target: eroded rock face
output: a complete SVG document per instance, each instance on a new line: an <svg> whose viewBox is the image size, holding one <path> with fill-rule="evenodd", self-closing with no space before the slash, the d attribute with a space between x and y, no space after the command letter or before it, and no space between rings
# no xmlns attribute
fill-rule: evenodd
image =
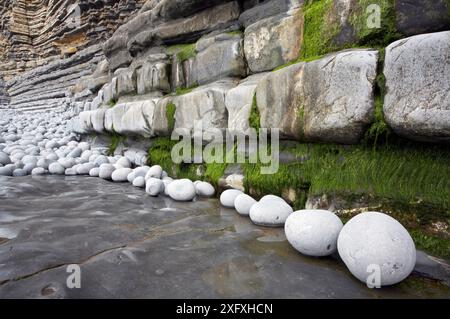
<svg viewBox="0 0 450 319"><path fill-rule="evenodd" d="M172 3L170 6L171 10L165 11L167 1L158 2L149 2L146 9L127 23L121 26L109 40L104 44L104 52L109 61L111 70L115 70L124 66L128 66L131 62L133 57L138 55L147 48L160 44L170 44L180 42L186 43L195 41L205 34L231 24L239 17L240 11L239 5L236 1L219 4L214 2L202 1L190 1L184 3L178 7ZM187 5L190 9L177 15L167 14L163 13L178 9Z"/></svg>
<svg viewBox="0 0 450 319"><path fill-rule="evenodd" d="M237 87L231 89L227 92L225 101L228 112L228 128L232 133L247 134L250 127L249 122L253 100L258 83L268 74L266 73L250 76L239 83Z"/></svg>
<svg viewBox="0 0 450 319"><path fill-rule="evenodd" d="M374 118L374 98L373 93L378 57L378 51L355 50L351 51L345 51L305 64L295 88L298 106L303 108L303 119L299 118L303 123L303 132L305 140L316 142L336 142L346 144L357 144L363 136L365 131Z"/></svg>
<svg viewBox="0 0 450 319"><path fill-rule="evenodd" d="M373 120L374 107L373 94L378 54L377 51L359 50L352 50L330 55L316 61L295 64L272 73L265 78L259 83L256 91L257 103L261 118L261 127L270 128L279 128L281 136L285 138L316 142L334 142L348 144L354 144L359 142L367 127Z"/></svg>
<svg viewBox="0 0 450 319"><path fill-rule="evenodd" d="M249 26L245 29L244 44L245 55L250 69L253 73L269 71L279 66L298 58L300 50L302 38L303 16L298 8L287 13L264 19Z"/></svg>
<svg viewBox="0 0 450 319"><path fill-rule="evenodd" d="M270 0L268 1L259 1L256 5L252 6L246 10L240 15L239 20L242 26L247 27L256 22L266 18L280 14L299 7L303 4L304 0Z"/></svg>
<svg viewBox="0 0 450 319"><path fill-rule="evenodd" d="M140 102L132 102L126 104L126 111L121 120L120 130L116 133L123 134L140 135L146 137L150 137L153 135L151 125L153 122L153 116L155 108L155 103L151 100L148 100Z"/></svg>
<svg viewBox="0 0 450 319"><path fill-rule="evenodd" d="M228 77L244 77L246 74L246 66L244 60L242 35L223 34L199 40L196 44L197 54L195 58L192 70L191 82L201 85L212 82L221 78Z"/></svg>
<svg viewBox="0 0 450 319"><path fill-rule="evenodd" d="M281 138L300 139L301 135L300 118L299 114L300 108L296 101L294 90L295 85L301 75L300 72L304 65L303 63L298 63L269 74L259 82L256 91L257 106L259 111L261 128L279 128Z"/></svg>
<svg viewBox="0 0 450 319"><path fill-rule="evenodd" d="M396 133L405 137L419 141L434 142L450 142L450 31L437 33L420 35L398 41L387 47L384 73L386 77L387 92L384 104L384 112L386 120Z"/></svg>
<svg viewBox="0 0 450 319"><path fill-rule="evenodd" d="M154 63L144 63L141 67L136 70L137 74L137 94L144 94L150 92L159 90L165 92L170 92L169 73L169 64L162 62L158 62Z"/></svg>
<svg viewBox="0 0 450 319"><path fill-rule="evenodd" d="M2 44L0 51L0 73L8 80L21 73L46 64L60 56L66 57L105 40L111 36L118 26L126 22L135 11L140 8L145 0L106 0L102 1L76 0L69 3L59 0L52 1L34 0L4 0L0 12L0 17L3 33L0 37Z"/></svg>
<svg viewBox="0 0 450 319"><path fill-rule="evenodd" d="M209 85L198 88L189 93L174 98L172 102L176 105L175 120L175 129L180 129L192 134L197 131L200 132L207 132L213 134L218 130L224 130L227 126L227 114L225 104L225 98L226 92L237 84L234 80L223 80Z"/></svg>
<svg viewBox="0 0 450 319"><path fill-rule="evenodd" d="M449 9L449 2L445 0L417 0L413 1L403 0L397 0L395 3L397 28L400 32L406 35L413 35L444 30L448 30L450 27L450 20L448 16Z"/></svg>

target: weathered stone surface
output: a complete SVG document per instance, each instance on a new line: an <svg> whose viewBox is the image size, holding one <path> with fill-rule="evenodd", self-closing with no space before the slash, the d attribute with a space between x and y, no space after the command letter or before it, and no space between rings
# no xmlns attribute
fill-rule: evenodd
<svg viewBox="0 0 450 319"><path fill-rule="evenodd" d="M373 95L374 83L376 75L377 51L357 50L337 53L312 62L295 64L272 73L259 82L256 92L257 103L261 119L261 127L272 128L279 128L281 137L317 142L335 142L347 144L357 143L363 135L368 125L372 122L374 109Z"/></svg>
<svg viewBox="0 0 450 319"><path fill-rule="evenodd" d="M240 11L239 4L235 1L212 6L213 3L206 1L195 10L186 12L193 12L189 16L185 16L180 12L176 15L175 19L165 19L161 17L161 9L165 1L158 3L154 2L148 4L148 10L142 11L135 17L126 24L122 25L108 41L104 44L104 52L110 64L110 69L115 70L120 67L127 66L131 63L132 57L137 55L144 50L156 43L170 44L180 42L193 42L200 38L202 35L218 29L231 23L239 17ZM193 2L184 2L182 6L190 6ZM196 12L201 8L205 10Z"/></svg>
<svg viewBox="0 0 450 319"><path fill-rule="evenodd" d="M386 120L396 133L411 139L428 142L450 142L450 62L449 58L450 46L450 31L420 35L395 42L387 47L384 71L386 79L387 92L384 104L384 112Z"/></svg>
<svg viewBox="0 0 450 319"><path fill-rule="evenodd" d="M197 88L191 92L174 98L172 102L176 105L175 120L175 129L182 129L193 134L195 129L196 132L214 133L217 129L224 130L227 126L227 114L225 104L225 95L228 90L235 86L235 81L231 80L227 80L213 83L209 85Z"/></svg>
<svg viewBox="0 0 450 319"><path fill-rule="evenodd" d="M335 142L347 144L354 144L359 142L368 126L374 120L374 98L373 93L378 57L378 51L355 50L341 52L312 62L306 63L301 74L301 80L296 83L297 104L303 106L304 122L304 137L307 141L320 142Z"/></svg>
<svg viewBox="0 0 450 319"><path fill-rule="evenodd" d="M152 124L153 133L157 136L170 136L172 128L170 126L170 121L175 121L174 117L173 119L168 119L168 107L169 103L172 103L172 97L168 97L156 100L155 101L155 108L153 120Z"/></svg>
<svg viewBox="0 0 450 319"><path fill-rule="evenodd" d="M118 127L117 133L121 134L125 134L140 135L145 137L149 137L153 135L151 126L152 126L154 110L155 110L155 104L152 100L148 100L141 102L135 102L127 103L125 107L126 108L125 112L120 120L121 123L117 125L113 125ZM114 119L116 119L119 121L118 117Z"/></svg>
<svg viewBox="0 0 450 319"><path fill-rule="evenodd" d="M146 63L136 70L137 76L137 94L144 94L150 92L159 90L165 92L170 92L169 73L169 64L161 62L155 63Z"/></svg>
<svg viewBox="0 0 450 319"><path fill-rule="evenodd" d="M301 45L302 37L303 20L301 10L297 9L285 14L283 14L256 22L245 29L244 44L244 51L250 70L255 73L271 70L290 61L297 59L299 55Z"/></svg>
<svg viewBox="0 0 450 319"><path fill-rule="evenodd" d="M110 132L118 132L122 130L122 119L125 114L127 110L127 105L123 103L122 104L118 104L113 107L108 109L105 113L105 118L104 125L106 130Z"/></svg>
<svg viewBox="0 0 450 319"><path fill-rule="evenodd" d="M196 47L198 52L195 58L192 69L191 84L195 83L200 85L211 82L226 77L242 77L246 75L246 68L244 60L242 36L240 34L236 35L228 34L219 34L219 35L202 39L197 42Z"/></svg>
<svg viewBox="0 0 450 319"><path fill-rule="evenodd" d="M283 229L264 229L251 223L230 209L218 209L216 200L202 200L192 203L176 203L167 198L152 199L145 195L142 189L94 178L81 178L77 177L59 178L50 176L39 178L25 177L21 183L27 183L27 188L18 190L17 179L2 177L1 182L6 189L17 189L8 197L2 198L2 209L9 213L1 216L12 220L3 223L0 237L11 239L0 246L0 264L4 265L0 274L0 295L4 298L103 298L107 296L118 298L188 298L194 295L203 298L333 298L421 298L427 292L438 298L449 298L449 290L433 281L418 279L425 284L419 289L408 284L382 289L370 289L352 278L342 263L333 259L317 260L302 257L285 242ZM82 289L70 289L66 288L67 268L57 266L87 259L91 256L97 256L82 265ZM448 278L447 265L433 261L423 253L419 253L416 273L442 272ZM158 230L157 236L149 236L149 227ZM52 286L43 291L54 291L51 295L42 296L43 287ZM177 285L167 284L169 276ZM83 203L89 197L94 205ZM70 223L64 222L68 217L76 222Z"/></svg>
<svg viewBox="0 0 450 319"><path fill-rule="evenodd" d="M242 13L239 18L239 21L245 28L254 23L263 19L280 14L299 7L304 1L302 0L271 0L267 1L263 1L255 6L252 7Z"/></svg>
<svg viewBox="0 0 450 319"><path fill-rule="evenodd" d="M74 128L76 132L81 133L86 133L93 130L93 126L91 118L92 116L96 111L84 111L79 114L79 119L77 124Z"/></svg>
<svg viewBox="0 0 450 319"><path fill-rule="evenodd" d="M403 35L417 35L415 34L434 32L444 30L448 30L450 27L450 20L448 14L450 9L448 0L417 0L413 1L407 0L397 0L395 2L396 20L397 28Z"/></svg>
<svg viewBox="0 0 450 319"><path fill-rule="evenodd" d="M226 95L225 103L228 111L228 128L232 133L247 134L249 127L249 121L253 100L258 83L267 75L267 73L263 73L250 76L240 82L238 86L229 90Z"/></svg>
<svg viewBox="0 0 450 319"><path fill-rule="evenodd" d="M135 94L136 92L137 85L136 80L136 71L134 70L121 70L117 75L117 93L118 97L130 94Z"/></svg>
<svg viewBox="0 0 450 319"><path fill-rule="evenodd" d="M256 91L257 105L260 116L260 123L262 128L278 128L280 131L280 137L285 138L300 139L301 135L300 116L300 108L296 100L294 89L297 81L300 81L301 71L304 65L303 63L299 63L268 74L266 77L261 79L257 86Z"/></svg>
<svg viewBox="0 0 450 319"><path fill-rule="evenodd" d="M43 65L58 58L71 56L94 44L99 43L111 36L115 29L128 20L136 10L140 8L145 0L114 0L94 1L78 0L67 3L61 0L48 1L24 0L4 0L0 12L0 23L7 36L0 36L0 42L3 46L0 50L0 79L2 74L6 75L6 80L23 72Z"/></svg>

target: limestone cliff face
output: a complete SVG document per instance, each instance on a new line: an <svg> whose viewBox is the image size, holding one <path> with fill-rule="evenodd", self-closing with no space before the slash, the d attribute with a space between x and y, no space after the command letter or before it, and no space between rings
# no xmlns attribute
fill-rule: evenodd
<svg viewBox="0 0 450 319"><path fill-rule="evenodd" d="M66 89L74 84L74 81L87 74L92 73L92 69L99 60L98 56L102 54L98 44L103 42L111 36L116 29L130 18L134 12L142 6L143 0L104 0L100 1L84 0L4 0L0 5L0 79L5 80L11 99L10 107L18 109L51 106L58 103L58 99L66 96ZM88 63L95 55L97 58ZM0 105L5 103L0 101Z"/></svg>
<svg viewBox="0 0 450 319"><path fill-rule="evenodd" d="M129 18L135 10L142 5L143 0L105 0L101 1L81 0L4 0L0 8L0 22L1 28L0 41L2 45L0 49L0 73L5 80L9 80L20 73L48 63L53 60L63 57L67 57L89 46L103 42L111 36L113 32Z"/></svg>
<svg viewBox="0 0 450 319"><path fill-rule="evenodd" d="M0 85L0 107L23 111L32 111L60 107L72 110L77 116L73 129L79 133L117 133L153 137L170 134L175 127L194 131L194 122L203 118L205 130L228 129L246 135L254 119L264 128L279 128L282 138L301 141L358 144L366 133L388 125L398 134L413 139L434 142L449 142L450 136L448 81L449 76L448 47L448 1L444 0L271 0L30 0L7 0L1 5L0 78L5 80L5 85ZM416 50L424 51L414 62L419 68L402 88L395 83L401 83L402 70L416 70L409 59L392 59L392 47L407 50L402 56L410 56ZM434 51L426 51L414 37L423 34L435 46ZM421 87L422 78L426 78L430 90ZM404 98L400 92L414 92ZM385 52L369 48L386 48ZM437 129L428 123L439 123ZM409 107L419 101L419 106Z"/></svg>

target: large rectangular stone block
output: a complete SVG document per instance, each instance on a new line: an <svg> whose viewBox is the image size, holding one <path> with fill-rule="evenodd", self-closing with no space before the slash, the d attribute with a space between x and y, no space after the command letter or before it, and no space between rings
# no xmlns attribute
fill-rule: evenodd
<svg viewBox="0 0 450 319"><path fill-rule="evenodd" d="M166 93L170 92L169 73L169 64L162 62L152 62L148 63L145 63L140 67L136 70L137 76L137 94L143 94L155 91L161 91Z"/></svg>
<svg viewBox="0 0 450 319"><path fill-rule="evenodd" d="M354 144L359 142L368 126L374 121L374 98L373 94L378 56L378 51L362 50L352 50L339 52L311 62L295 64L272 73L262 80L256 88L257 104L261 119L261 127L270 128L278 128L283 138L294 139L303 141Z"/></svg>
<svg viewBox="0 0 450 319"><path fill-rule="evenodd" d="M206 86L200 87L189 93L174 98L173 101L176 107L175 118L175 129L180 129L191 133L192 137L194 133L194 129L200 132L213 133L218 130L222 131L227 128L227 113L225 103L225 98L226 92L237 84L235 80L222 80Z"/></svg>
<svg viewBox="0 0 450 319"><path fill-rule="evenodd" d="M386 54L384 70L387 90L384 102L384 114L387 122L397 134L415 140L429 142L450 142L450 31L415 36L394 42L386 48Z"/></svg>
<svg viewBox="0 0 450 319"><path fill-rule="evenodd" d="M212 82L225 77L242 77L246 75L246 66L244 61L243 44L242 35L238 34L229 34L225 33L219 35L202 39L197 42L196 46L197 52L192 69L192 78L190 82L194 82L199 85L201 85Z"/></svg>
<svg viewBox="0 0 450 319"><path fill-rule="evenodd" d="M272 70L277 67L298 58L300 51L302 37L303 17L300 9L295 9L288 12L261 20L249 26L245 29L244 44L244 51L250 70L254 73Z"/></svg>

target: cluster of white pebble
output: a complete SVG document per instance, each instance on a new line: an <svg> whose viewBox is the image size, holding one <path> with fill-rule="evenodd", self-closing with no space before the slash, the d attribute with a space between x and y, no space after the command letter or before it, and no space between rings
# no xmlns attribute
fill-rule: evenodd
<svg viewBox="0 0 450 319"><path fill-rule="evenodd" d="M285 227L286 238L294 248L303 254L311 256L326 256L338 251L341 258L354 276L365 282L370 274L369 270L372 265L379 266L381 273L381 285L389 285L397 283L406 278L415 267L416 255L414 243L406 229L396 220L385 214L373 212L363 213L353 218L344 226L339 218L333 212L322 210L303 210L294 212L291 206L282 198L272 195L266 195L258 201L238 190L232 189L223 192L220 197L221 204L226 207L235 208L239 214L249 216L252 222L259 226ZM30 122L29 116L16 116L0 121L0 176L17 176L50 174L71 176L76 175L87 175L117 182L128 182L137 187L143 188L151 196L166 195L177 201L191 201L197 196L212 197L215 193L214 187L207 182L184 179L174 180L158 165L133 167L134 163L129 158L119 155L107 157L102 149L92 149L87 142L76 142L76 135L65 128L71 115L54 113L48 116L38 116Z"/></svg>
<svg viewBox="0 0 450 319"><path fill-rule="evenodd" d="M215 189L211 184L201 181L193 182L187 179L173 180L159 165L151 166L140 166L133 168L134 164L129 158L120 155L112 156L106 156L103 149L91 149L89 143L76 141L76 135L68 132L64 125L70 117L59 114L45 120L42 116L31 122L25 117L15 116L14 121L8 119L0 121L0 175L10 176L42 175L47 174L73 176L78 175L86 175L116 182L128 182L137 187L144 188L146 192L152 196L164 194L178 201L191 201L197 196L212 197L215 193Z"/></svg>
<svg viewBox="0 0 450 319"><path fill-rule="evenodd" d="M241 191L232 189L224 191L220 197L220 201L223 206L235 209L240 215L249 216L253 223L261 226L284 227L287 240L296 250L305 255L318 257L331 255L337 251L351 273L362 282L374 284L368 281L375 270L379 269L379 282L381 286L393 285L407 278L414 268L416 261L416 252L414 243L408 232L397 220L383 213L373 212L362 213L354 217L344 226L340 219L333 212L325 210L302 210L293 212L293 210L284 199L273 195L266 195L258 201Z"/></svg>

